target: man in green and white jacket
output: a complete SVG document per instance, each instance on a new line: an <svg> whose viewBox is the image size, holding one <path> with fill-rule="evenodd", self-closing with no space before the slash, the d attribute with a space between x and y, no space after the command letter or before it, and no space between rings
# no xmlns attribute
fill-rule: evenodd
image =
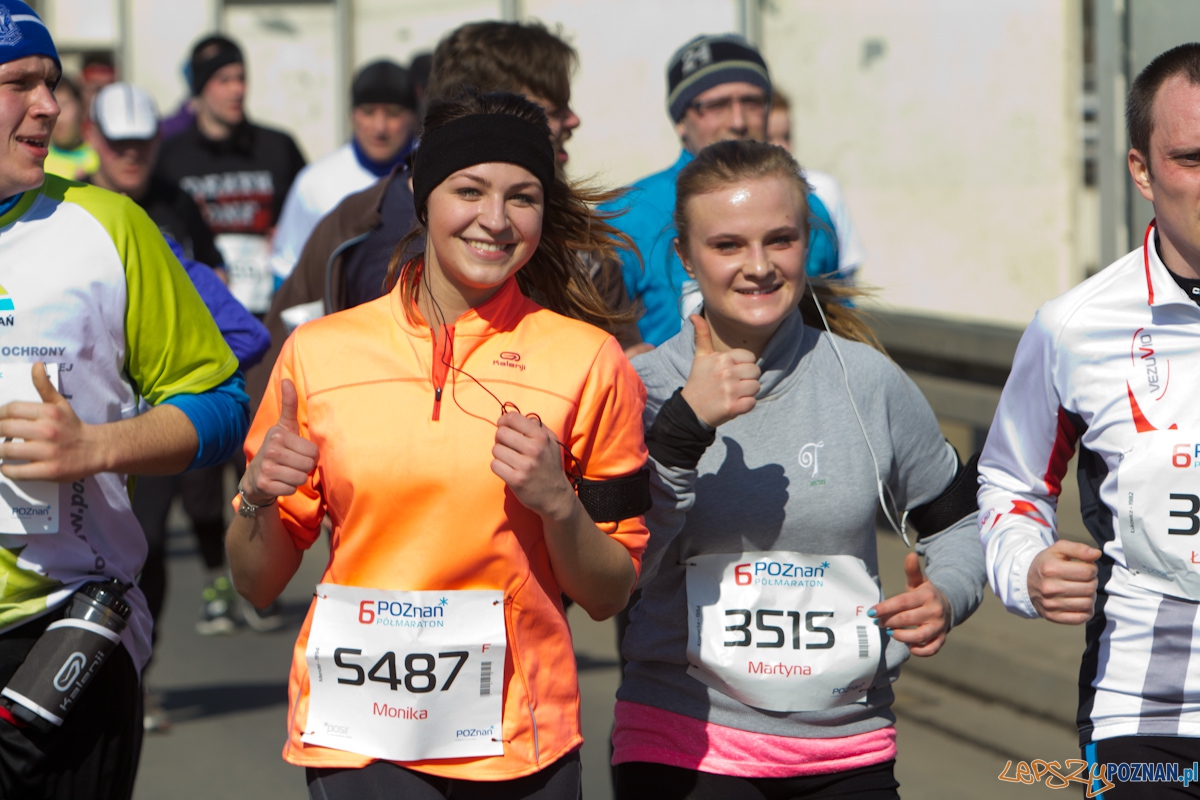
<svg viewBox="0 0 1200 800"><path fill-rule="evenodd" d="M237 362L191 283L154 224L136 204L121 195L44 174L42 167L58 111L52 92L62 72L54 45L42 21L20 0L0 3L0 445L0 685L6 684L50 622L64 615L70 595L87 582L116 579L129 587L125 595L133 613L118 645L60 728L48 735L25 727L0 706L0 797L130 797L141 735L139 674L150 653L150 618L136 580L146 555L146 543L129 504L128 474L169 474L222 461L241 443L247 424L247 402ZM142 398L150 410L137 413Z"/></svg>

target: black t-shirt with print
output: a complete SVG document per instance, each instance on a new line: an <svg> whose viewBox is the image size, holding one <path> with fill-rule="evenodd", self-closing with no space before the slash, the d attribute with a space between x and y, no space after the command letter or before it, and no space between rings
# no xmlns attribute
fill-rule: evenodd
<svg viewBox="0 0 1200 800"><path fill-rule="evenodd" d="M178 186L194 199L213 233L243 233L267 236L275 224L288 191L297 174L305 166L305 160L294 140L284 132L244 122L228 140L216 141L204 137L195 124L163 145L157 169L159 178Z"/></svg>

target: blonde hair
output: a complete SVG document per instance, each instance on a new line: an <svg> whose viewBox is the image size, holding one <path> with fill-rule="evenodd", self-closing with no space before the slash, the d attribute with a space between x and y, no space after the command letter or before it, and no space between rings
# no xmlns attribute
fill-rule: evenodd
<svg viewBox="0 0 1200 800"><path fill-rule="evenodd" d="M698 195L707 194L740 182L770 177L779 178L793 185L802 221L802 232L806 242L809 234L807 194L811 191L796 160L783 148L762 142L746 140L732 140L713 144L705 148L680 173L676 182L676 200L674 219L681 250L688 251L690 233L689 202ZM805 277L811 291L802 293L799 306L805 325L824 330L825 324L820 312L822 308L830 331L844 338L864 343L883 350L874 333L847 301L866 293L838 279Z"/></svg>

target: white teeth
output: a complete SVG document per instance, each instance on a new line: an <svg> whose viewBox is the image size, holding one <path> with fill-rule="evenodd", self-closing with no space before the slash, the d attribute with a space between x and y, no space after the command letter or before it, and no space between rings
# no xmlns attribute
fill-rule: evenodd
<svg viewBox="0 0 1200 800"><path fill-rule="evenodd" d="M477 249L490 252L497 252L507 250L507 245L496 243L485 242L476 240L466 240L469 245Z"/></svg>

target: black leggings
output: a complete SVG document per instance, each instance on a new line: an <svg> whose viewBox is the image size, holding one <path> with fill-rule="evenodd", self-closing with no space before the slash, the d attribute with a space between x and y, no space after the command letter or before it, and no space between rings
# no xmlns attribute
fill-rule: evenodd
<svg viewBox="0 0 1200 800"><path fill-rule="evenodd" d="M581 768L579 752L571 753L537 773L521 778L505 781L472 781L441 778L416 772L388 761L376 761L362 768L338 769L306 768L310 800L449 800L578 800L581 796Z"/></svg>
<svg viewBox="0 0 1200 800"><path fill-rule="evenodd" d="M148 555L139 582L148 604L152 618L156 623L163 606L166 590L165 554L168 515L173 498L178 494L182 497L184 511L192 520L201 555L208 570L217 570L224 566L224 477L225 463L171 476L142 476L137 479L132 505L148 541Z"/></svg>
<svg viewBox="0 0 1200 800"><path fill-rule="evenodd" d="M640 761L616 765L616 800L803 800L822 798L840 798L860 800L899 800L898 785L893 773L895 760L884 763L831 774L788 778L744 778L706 773L689 769Z"/></svg>
<svg viewBox="0 0 1200 800"><path fill-rule="evenodd" d="M1089 763L1089 774L1092 774L1092 765L1097 763L1111 765L1112 769L1106 772L1108 780L1116 785L1098 796L1098 800L1170 800L1196 797L1198 789L1196 782L1185 788L1181 782L1145 782L1145 765L1178 764L1180 775L1200 759L1200 738L1134 735L1100 740L1084 748L1084 757ZM1097 783L1094 788L1103 788Z"/></svg>

